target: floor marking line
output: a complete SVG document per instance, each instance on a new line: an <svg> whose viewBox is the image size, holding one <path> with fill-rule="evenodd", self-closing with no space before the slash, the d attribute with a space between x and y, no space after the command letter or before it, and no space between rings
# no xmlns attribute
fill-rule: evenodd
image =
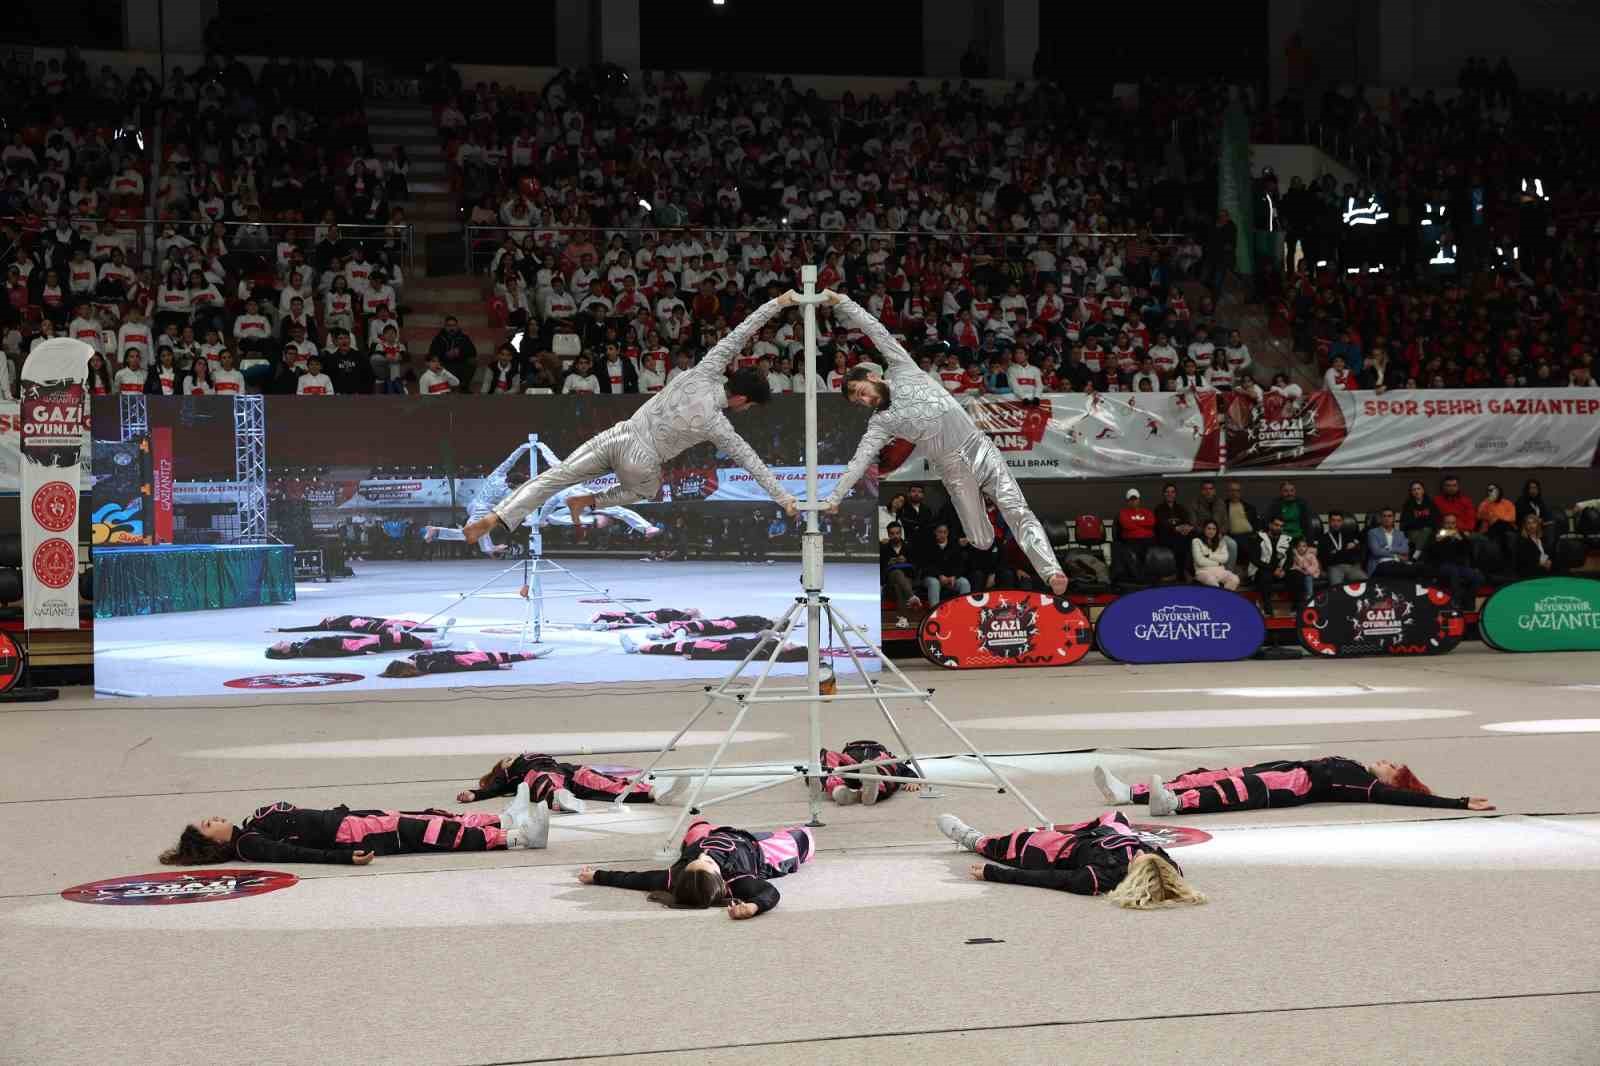
<svg viewBox="0 0 1600 1066"><path fill-rule="evenodd" d="M531 1066L542 1063L689 1053L748 1048L763 1048L826 1043L850 1040L875 1040L959 1033L986 1033L1160 1021L1217 1018L1446 1004L1577 997L1600 995L1600 989L1576 989L1550 992L1488 994L1477 996L1446 997L1237 1010L1203 1011L1088 1019L860 1033L773 1041L702 1045L621 1052L614 1052L470 1063L461 1066Z"/></svg>

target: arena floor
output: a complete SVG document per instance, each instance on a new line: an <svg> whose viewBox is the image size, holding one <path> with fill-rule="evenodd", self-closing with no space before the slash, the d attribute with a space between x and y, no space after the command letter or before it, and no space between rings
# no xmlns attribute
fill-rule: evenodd
<svg viewBox="0 0 1600 1066"><path fill-rule="evenodd" d="M244 699L92 700L86 691L0 713L0 836L11 842L0 875L0 1060L9 1063L525 1063L585 1058L633 1063L1096 1062L1593 1063L1600 1022L1600 785L1600 655L1502 655L1468 644L1444 659L1127 667L1092 659L1063 670L952 674L919 665L912 675L937 687L940 705L1015 771L1018 784L1055 819L1084 818L1103 808L1088 773L1097 758L1127 775L1328 752L1406 761L1439 792L1487 795L1500 806L1491 816L1414 808L1331 805L1172 820L1213 832L1214 840L1173 852L1211 904L1162 912L1125 912L1102 900L969 880L968 859L936 834L934 815L949 808L987 830L1028 824L1011 797L950 789L937 802L901 795L874 807L828 808L815 863L779 883L783 904L752 923L660 907L636 893L577 884L578 865L645 861L677 808L558 816L547 851L381 859L369 867L298 866L299 885L256 898L168 907L83 906L57 895L71 884L159 869L155 857L187 820L216 812L237 818L268 801L412 808L444 804L498 754L519 748L644 746L678 726L696 704L699 685L665 683L342 694L322 692ZM801 712L761 708L732 756L753 767L792 763L808 744ZM767 828L804 819L803 789L796 783L712 810L720 821ZM827 740L886 735L864 707L829 709ZM930 752L953 747L936 722L908 707L901 723ZM709 720L671 760L682 767L704 759L717 724ZM947 760L934 776L973 772Z"/></svg>
<svg viewBox="0 0 1600 1066"><path fill-rule="evenodd" d="M454 688L464 683L461 673L398 680L378 677L389 661L406 653L340 658L268 660L264 652L271 643L318 635L277 633L276 627L313 624L325 616L361 613L418 620L442 611L436 624L456 618L447 640L457 649L471 645L486 651L518 651L527 607L520 595L522 567L487 560L355 562L354 578L297 583L294 604L95 620L96 685L104 691L157 696L236 695L227 681L264 675L333 673L360 675L326 691ZM573 630L561 623L588 622L596 610L618 606L636 610L697 607L706 617L755 613L778 619L799 594L793 565L754 565L722 561L643 563L636 559L564 558L554 561L577 577L546 573L545 641L551 656L490 674L472 674L470 684L541 684L723 678L733 666L727 662L625 654L616 631ZM877 636L881 626L878 568L872 563L834 563L827 568L830 595L845 614ZM625 601L618 604L599 602L583 581ZM468 600L459 597L498 575L504 575ZM804 673L804 665L781 664L775 673Z"/></svg>

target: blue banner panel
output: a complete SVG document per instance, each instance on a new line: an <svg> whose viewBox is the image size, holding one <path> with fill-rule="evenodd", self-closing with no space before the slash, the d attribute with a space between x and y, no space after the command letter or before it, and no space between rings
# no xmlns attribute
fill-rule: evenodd
<svg viewBox="0 0 1600 1066"><path fill-rule="evenodd" d="M1104 609L1095 623L1096 643L1103 654L1118 661L1138 664L1233 661L1248 658L1260 648L1266 634L1263 618L1256 605L1236 593L1201 585L1146 589L1121 596Z"/></svg>

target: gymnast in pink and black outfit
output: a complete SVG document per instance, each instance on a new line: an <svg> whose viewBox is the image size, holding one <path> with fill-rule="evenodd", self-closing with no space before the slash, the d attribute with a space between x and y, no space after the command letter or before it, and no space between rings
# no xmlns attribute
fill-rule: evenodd
<svg viewBox="0 0 1600 1066"><path fill-rule="evenodd" d="M722 903L732 919L749 919L770 910L779 903L780 895L769 881L795 872L814 854L814 841L809 830L801 826L769 832L754 832L697 820L686 831L678 861L670 869L638 872L608 870L585 866L578 872L580 882L651 892L651 898L674 906L705 909Z"/></svg>
<svg viewBox="0 0 1600 1066"><path fill-rule="evenodd" d="M921 782L905 782L885 779L873 782L866 778L847 778L831 774L823 782L823 791L839 805L859 803L871 805L903 789L909 792L919 791L922 787ZM820 763L825 770L842 770L883 759L893 759L893 753L881 743L873 740L857 740L847 743L842 751L837 752L824 748L820 750ZM879 762L872 766L865 767L859 772L894 778L914 778L920 776L908 762Z"/></svg>
<svg viewBox="0 0 1600 1066"><path fill-rule="evenodd" d="M299 627L279 627L277 632L343 632L365 634L377 634L385 630L391 629L408 632L436 632L436 627L407 619L374 617L358 615L326 616L316 624Z"/></svg>
<svg viewBox="0 0 1600 1066"><path fill-rule="evenodd" d="M731 616L711 619L699 618L670 621L657 626L661 634L700 635L755 633L770 629L776 624L774 620L763 616Z"/></svg>
<svg viewBox="0 0 1600 1066"><path fill-rule="evenodd" d="M467 803L513 794L521 782L529 786L531 802L579 814L584 810L582 800L612 801L622 796L625 803L663 803L680 778L665 778L655 787L640 781L629 787L627 778L604 773L588 766L561 762L547 754L527 752L501 758L478 782L478 788L462 790L456 797L458 802Z"/></svg>
<svg viewBox="0 0 1600 1066"><path fill-rule="evenodd" d="M622 609L607 609L595 612L591 619L591 625L598 629L613 629L635 627L656 626L699 618L701 613L698 609L684 609L661 608L646 612L635 612Z"/></svg>
<svg viewBox="0 0 1600 1066"><path fill-rule="evenodd" d="M460 651L420 651L391 662L379 676L389 678L408 678L431 674L504 670L517 663L539 659L551 654L553 649L539 648L529 652L487 652L474 650Z"/></svg>
<svg viewBox="0 0 1600 1066"><path fill-rule="evenodd" d="M742 660L759 646L762 657L770 653L771 635L690 638L686 636L673 640L650 642L635 641L625 633L620 638L624 651L631 654L678 656L693 660ZM778 654L777 662L804 662L807 656L807 648L787 642Z"/></svg>
<svg viewBox="0 0 1600 1066"><path fill-rule="evenodd" d="M1168 782L1155 775L1148 784L1127 785L1100 766L1094 770L1095 781L1108 802L1115 804L1148 804L1152 815L1207 813L1295 806L1320 802L1358 802L1482 811L1495 808L1483 797L1437 797L1407 766L1380 759L1369 766L1340 755L1302 761L1282 760L1215 770L1203 768L1188 771Z"/></svg>
<svg viewBox="0 0 1600 1066"><path fill-rule="evenodd" d="M376 855L430 852L473 851L546 846L536 817L483 813L458 813L433 809L422 811L327 809L301 808L285 801L260 807L239 826L222 817L209 817L184 827L177 845L161 854L160 862L170 865L197 865L234 861L327 863L365 865ZM544 812L544 834L548 832L548 812Z"/></svg>
<svg viewBox="0 0 1600 1066"><path fill-rule="evenodd" d="M428 651L449 646L416 636L405 630L393 627L380 627L370 635L314 637L299 641L281 641L269 646L265 656L270 659L350 657L396 651Z"/></svg>
<svg viewBox="0 0 1600 1066"><path fill-rule="evenodd" d="M1091 821L1037 828L1027 828L1004 834L986 835L949 813L937 818L940 831L964 850L975 852L990 861L971 865L970 876L981 881L1032 886L1086 895L1106 895L1121 906L1140 909L1183 903L1204 903L1206 898L1183 881L1181 870L1162 849L1141 839L1119 812L1108 811Z"/></svg>

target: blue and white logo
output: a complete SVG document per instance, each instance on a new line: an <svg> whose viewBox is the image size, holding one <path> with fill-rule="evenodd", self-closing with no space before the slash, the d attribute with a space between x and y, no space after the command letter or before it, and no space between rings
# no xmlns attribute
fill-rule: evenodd
<svg viewBox="0 0 1600 1066"><path fill-rule="evenodd" d="M1156 663L1230 661L1251 657L1265 640L1265 627L1259 611L1247 600L1234 593L1204 586L1154 588L1123 595L1104 609L1096 623L1096 641L1103 655L1127 663Z"/></svg>

